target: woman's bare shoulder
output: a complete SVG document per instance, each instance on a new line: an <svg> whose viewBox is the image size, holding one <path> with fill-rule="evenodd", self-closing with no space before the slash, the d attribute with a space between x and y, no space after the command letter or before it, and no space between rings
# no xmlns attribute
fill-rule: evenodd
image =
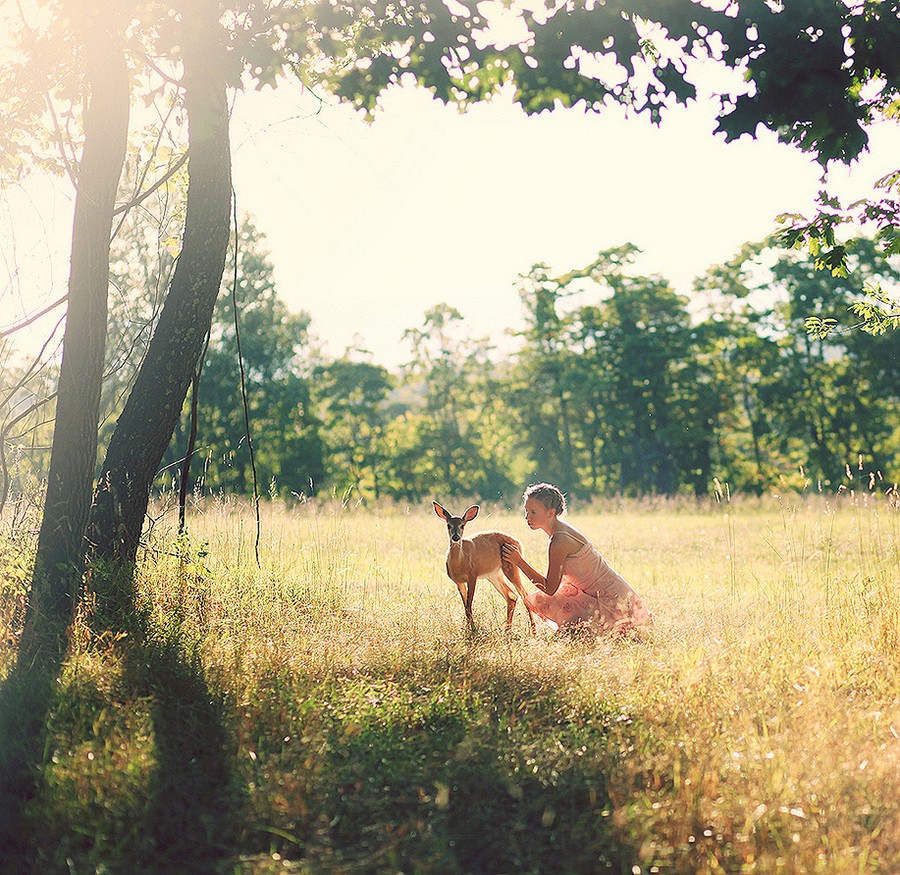
<svg viewBox="0 0 900 875"><path fill-rule="evenodd" d="M556 544L556 549L561 550L565 549L567 554L576 552L588 542L586 538L577 530L567 524L563 524L554 532L550 539L551 544L551 548Z"/></svg>

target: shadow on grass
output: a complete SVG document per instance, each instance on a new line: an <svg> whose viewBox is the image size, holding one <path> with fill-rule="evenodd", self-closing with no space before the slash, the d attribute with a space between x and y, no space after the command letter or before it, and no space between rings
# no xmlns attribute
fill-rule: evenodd
<svg viewBox="0 0 900 875"><path fill-rule="evenodd" d="M46 743L48 718L56 700L57 688L56 682L61 666L62 659L45 653L44 658L16 664L0 687L0 856L10 871L28 871L24 867L30 856L29 831L24 812L25 807L35 794L36 772Z"/></svg>
<svg viewBox="0 0 900 875"><path fill-rule="evenodd" d="M232 768L232 746L226 727L226 703L222 695L211 689L205 677L198 642L184 635L178 613L164 622L152 616L150 605L142 605L135 592L133 575L123 574L100 577L94 624L126 631L123 680L126 696L149 700L155 765L137 829L129 832L120 852L122 874L214 873L222 870L222 862L231 855L242 793Z"/></svg>
<svg viewBox="0 0 900 875"><path fill-rule="evenodd" d="M48 682L42 741L33 748L37 796L26 801L17 856L0 859L3 873L103 871L117 875L295 872L473 875L630 872L637 853L615 827L606 778L618 755L606 736L614 713L570 693L559 673L533 675L495 657L491 642L481 660L477 646L437 652L431 659L371 661L364 669L308 676L294 667L256 688L257 699L239 718L232 705L206 682L197 642L171 613L163 626L129 591L104 595L105 602L131 609L104 618L98 609L93 625L122 633L105 676L88 664L82 674ZM234 755L239 746L229 726L253 739L252 757ZM105 771L85 762L95 752Z"/></svg>
<svg viewBox="0 0 900 875"><path fill-rule="evenodd" d="M442 693L424 693L424 700L402 710L354 714L346 724L334 726L326 771L331 784L319 822L323 825L307 842L304 856L312 871L336 873L445 873L449 875L495 875L499 873L630 873L637 855L615 828L606 779L611 755L606 746L605 715L599 714L575 726L549 716L564 711L552 691L523 689L523 679L501 672L481 674L470 703L447 703Z"/></svg>
<svg viewBox="0 0 900 875"><path fill-rule="evenodd" d="M198 649L182 637L178 623L163 629L136 605L129 582L115 586L121 600L114 615L94 624L119 633L123 672L112 697L86 679L70 686L57 681L64 666L44 666L42 672L15 670L0 691L4 719L0 731L17 727L13 756L3 756L5 784L2 804L4 855L0 872L99 871L149 875L179 873L214 873L223 871L223 861L232 855L242 791L232 769L232 746L227 732L223 697L212 690L205 679ZM141 705L149 710L151 774L147 776L142 795L136 799L133 776L105 788L102 797L82 779L52 779L54 745L74 748L98 734L91 716L113 709L131 709ZM41 809L42 793L53 809L52 822ZM125 737L121 747L131 747L135 739ZM135 722L120 720L119 727Z"/></svg>
<svg viewBox="0 0 900 875"><path fill-rule="evenodd" d="M212 873L221 871L220 864L233 850L237 810L240 806L240 791L232 771L229 738L225 728L224 701L208 687L198 653L180 640L177 634L150 629L139 646L129 654L126 675L135 694L150 697L156 766L150 785L150 793L134 847L125 850L125 873Z"/></svg>

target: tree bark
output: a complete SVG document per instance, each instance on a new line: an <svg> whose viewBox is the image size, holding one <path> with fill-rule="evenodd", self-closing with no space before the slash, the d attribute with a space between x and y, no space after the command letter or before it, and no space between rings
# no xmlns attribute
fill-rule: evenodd
<svg viewBox="0 0 900 875"><path fill-rule="evenodd" d="M136 381L112 436L96 490L89 531L93 557L124 568L133 567L148 505L151 486L176 425L202 353L223 274L229 236L231 200L231 169L224 64L224 44L217 16L218 4L207 0L184 11L185 36L183 50L185 101L189 127L189 181L182 249L160 318Z"/></svg>
<svg viewBox="0 0 900 875"><path fill-rule="evenodd" d="M33 772L42 752L47 719L57 687L55 682L67 649L68 634L84 572L85 530L89 516L97 450L99 407L105 351L110 238L117 187L124 162L129 118L129 81L115 9L106 9L84 27L91 37L83 42L87 62L85 88L88 98L84 118L84 143L78 172L68 290L68 308L58 389L56 418L45 503L17 662L0 689L0 857L15 870L19 861L33 863L26 832L21 828L22 803L34 793Z"/></svg>
<svg viewBox="0 0 900 875"><path fill-rule="evenodd" d="M98 24L85 47L87 59L86 83L90 96L84 119L84 145L78 173L68 290L68 308L58 389L56 417L44 510L39 535L30 596L21 643L19 661L58 660L65 648L65 633L69 625L84 568L84 536L89 517L97 454L99 408L105 352L110 239L116 193L124 162L129 118L129 83L121 36Z"/></svg>

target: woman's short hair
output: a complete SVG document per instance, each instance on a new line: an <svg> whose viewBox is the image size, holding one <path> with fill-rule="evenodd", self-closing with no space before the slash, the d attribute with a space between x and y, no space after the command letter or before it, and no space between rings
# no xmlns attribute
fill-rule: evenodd
<svg viewBox="0 0 900 875"><path fill-rule="evenodd" d="M537 483L529 486L524 493L523 500L527 500L533 498L539 501L549 509L555 510L559 514L565 513L567 509L567 504L564 494L554 485L547 483Z"/></svg>

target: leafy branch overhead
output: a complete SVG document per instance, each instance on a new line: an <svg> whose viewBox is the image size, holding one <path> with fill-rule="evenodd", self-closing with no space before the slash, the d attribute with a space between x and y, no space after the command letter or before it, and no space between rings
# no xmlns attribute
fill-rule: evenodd
<svg viewBox="0 0 900 875"><path fill-rule="evenodd" d="M900 301L885 291L879 283L869 281L863 287L864 297L853 302L848 309L858 318L858 327L870 334L878 336L900 329ZM840 322L834 318L821 318L817 316L810 316L805 321L804 326L809 333L819 338L824 338L839 328Z"/></svg>
<svg viewBox="0 0 900 875"><path fill-rule="evenodd" d="M745 0L714 9L689 0L618 0L559 3L496 3L467 0L319 0L270 4L251 0L231 0L220 5L228 56L222 73L231 87L276 85L283 77L298 77L310 87L324 86L372 116L385 89L409 82L428 88L439 101L460 106L491 98L508 85L516 102L529 114L565 105L596 111L617 104L660 121L666 108L697 97L698 65L712 63L737 73L720 86L718 129L729 140L755 134L760 124L812 155L825 166L832 161L852 162L868 145L867 125L880 118L896 116L900 92L900 63L895 48L900 41L897 3L868 0L850 5L840 0L795 0L787 5ZM41 29L25 18L18 24L20 55L2 68L6 104L20 125L45 113L44 93L75 101L78 93L68 68L79 56L68 50L71 0L58 0L48 5L61 13L55 25ZM179 80L180 22L199 0L176 3L122 3L119 14L128 21L129 54L149 99ZM15 153L27 130L0 126L4 141ZM15 79L28 69L28 89Z"/></svg>
<svg viewBox="0 0 900 875"><path fill-rule="evenodd" d="M277 29L287 56L318 72L338 94L371 114L383 89L410 80L430 89L442 102L461 104L490 97L506 84L514 84L516 101L528 112L579 104L594 112L613 102L660 119L666 106L696 97L696 62L717 62L742 74L745 82L720 97L719 129L729 140L755 133L760 124L776 132L781 139L814 154L821 163L854 160L867 145L866 124L896 109L899 81L895 48L900 34L896 3L866 2L849 6L841 1L780 4L733 2L718 11L696 3L631 0L604 3L502 4L463 2L372 2L353 4L331 0L310 5L281 4ZM876 79L883 85L876 90L866 87Z"/></svg>

